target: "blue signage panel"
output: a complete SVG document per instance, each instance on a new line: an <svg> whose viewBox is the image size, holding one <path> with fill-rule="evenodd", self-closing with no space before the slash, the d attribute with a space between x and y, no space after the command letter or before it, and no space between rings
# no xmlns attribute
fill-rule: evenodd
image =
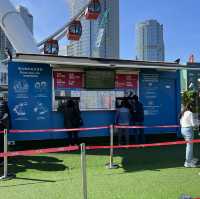
<svg viewBox="0 0 200 199"><path fill-rule="evenodd" d="M11 62L8 66L8 81L9 79L8 91L9 107L11 114L12 129L36 129L47 128L49 127L52 107L52 71L49 65L45 64L29 63L25 63Z"/></svg>
<svg viewBox="0 0 200 199"><path fill-rule="evenodd" d="M140 99L142 102L144 106L145 124L150 126L155 125L173 125L177 124L177 117L178 119L177 110L177 98L180 97L179 91L177 90L176 85L176 73L172 72L164 73L166 72L148 71L150 72L141 73L140 76ZM177 129L172 129L168 128L170 129L149 129L145 131L148 132L155 133L166 132L176 132Z"/></svg>

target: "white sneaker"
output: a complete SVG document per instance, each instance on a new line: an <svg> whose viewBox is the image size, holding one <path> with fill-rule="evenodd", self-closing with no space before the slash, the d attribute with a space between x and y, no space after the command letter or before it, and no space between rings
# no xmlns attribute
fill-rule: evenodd
<svg viewBox="0 0 200 199"><path fill-rule="evenodd" d="M189 168L196 168L198 166L193 163L194 162L189 163L185 162L184 165L184 167Z"/></svg>
<svg viewBox="0 0 200 199"><path fill-rule="evenodd" d="M197 158L193 158L191 162L194 164L195 164L200 160Z"/></svg>

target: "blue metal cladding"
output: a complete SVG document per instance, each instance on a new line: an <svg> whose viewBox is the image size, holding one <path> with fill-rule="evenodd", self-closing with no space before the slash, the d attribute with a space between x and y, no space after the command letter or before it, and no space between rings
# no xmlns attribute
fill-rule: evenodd
<svg viewBox="0 0 200 199"><path fill-rule="evenodd" d="M45 129L51 127L51 121L52 99L52 71L49 65L45 64L11 62L8 66L8 78L9 82L8 89L8 100L9 108L11 115L11 119L12 129ZM17 134L18 139L21 135L23 138L23 134ZM41 138L44 135L40 134Z"/></svg>
<svg viewBox="0 0 200 199"><path fill-rule="evenodd" d="M140 84L139 89L140 95L140 99L144 106L145 120L145 125L153 126L154 125L174 125L178 124L178 116L180 109L180 89L179 72L171 72L163 71L161 72L153 70L151 71L146 70L140 73ZM144 131L147 133L161 133L178 132L178 130L173 128L162 129L160 128L158 129L148 129Z"/></svg>
<svg viewBox="0 0 200 199"><path fill-rule="evenodd" d="M20 63L16 62L11 62L8 67L9 83L9 107L12 117L12 129L39 129L60 128L64 128L62 113L52 111L52 71L49 65L45 64ZM139 97L144 106L145 116L145 125L171 125L178 124L178 115L180 111L180 81L179 72L165 71L161 71L146 69L140 71L139 78ZM82 114L84 125L83 127L91 127L108 125L114 123L115 111L83 111ZM56 133L52 133L22 133L10 134L9 140L31 140L54 139L60 139L68 137L66 132ZM103 129L105 130L86 131L80 132L80 136L84 137L99 136L109 136L109 129ZM178 133L177 129L167 128L169 129L145 129L145 133Z"/></svg>

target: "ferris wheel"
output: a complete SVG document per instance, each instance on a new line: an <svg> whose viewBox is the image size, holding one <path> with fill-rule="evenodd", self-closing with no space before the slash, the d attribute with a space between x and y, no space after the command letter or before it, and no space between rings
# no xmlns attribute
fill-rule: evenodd
<svg viewBox="0 0 200 199"><path fill-rule="evenodd" d="M61 28L51 35L49 36L38 44L38 47L41 49L39 50L44 52L44 54L58 54L59 48L58 41L64 37L66 36L68 40L74 41L78 41L81 37L82 33L82 27L80 19L83 17L87 20L97 20L101 12L101 4L99 0L90 0L88 4L81 9L79 13L70 20L71 21L67 23Z"/></svg>
<svg viewBox="0 0 200 199"><path fill-rule="evenodd" d="M65 37L69 40L73 41L77 41L81 38L82 32L81 18L83 17L87 20L97 20L97 19L102 11L101 6L100 0L91 0L80 10L78 14L74 16L71 20L58 30L37 44L32 34L24 22L20 15L10 1L11 0L1 0L0 13L0 25L13 47L17 53L24 53L37 54L43 52L46 54L53 54L57 55L59 50L58 41ZM98 28L97 41L98 39L98 45L95 45L98 47L101 42L103 33L102 28L102 23L105 29L106 20L108 11L103 12Z"/></svg>

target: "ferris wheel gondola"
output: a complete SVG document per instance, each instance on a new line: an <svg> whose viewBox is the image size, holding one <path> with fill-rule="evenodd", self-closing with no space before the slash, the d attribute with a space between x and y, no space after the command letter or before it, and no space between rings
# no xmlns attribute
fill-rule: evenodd
<svg viewBox="0 0 200 199"><path fill-rule="evenodd" d="M77 41L80 39L82 32L82 26L80 21L79 20L75 20L70 23L68 28L67 35L68 40L72 40Z"/></svg>
<svg viewBox="0 0 200 199"><path fill-rule="evenodd" d="M100 14L101 12L101 5L99 1L100 0L91 0L87 7L85 11L85 15L84 13L86 19L89 20L96 20Z"/></svg>
<svg viewBox="0 0 200 199"><path fill-rule="evenodd" d="M46 41L44 45L44 54L49 54L58 55L59 48L58 41L59 40L57 40L50 39Z"/></svg>

